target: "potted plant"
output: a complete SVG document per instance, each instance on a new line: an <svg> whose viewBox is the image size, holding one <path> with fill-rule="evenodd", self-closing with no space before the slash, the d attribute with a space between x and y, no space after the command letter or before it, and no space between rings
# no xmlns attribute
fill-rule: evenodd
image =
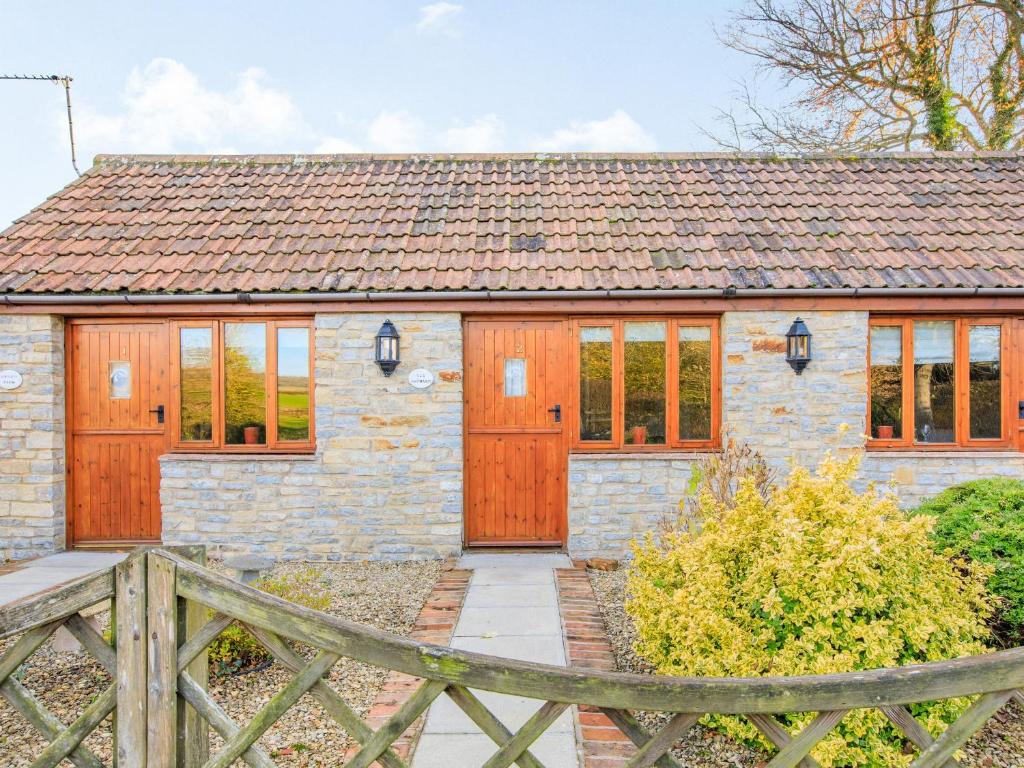
<svg viewBox="0 0 1024 768"><path fill-rule="evenodd" d="M636 445L646 444L647 436L647 427L643 425L640 425L632 427L631 432L632 443Z"/></svg>
<svg viewBox="0 0 1024 768"><path fill-rule="evenodd" d="M245 445L255 445L260 443L259 432L260 434L260 426L256 425L243 426L243 437Z"/></svg>
<svg viewBox="0 0 1024 768"><path fill-rule="evenodd" d="M878 425L876 428L876 438L882 440L891 440L894 436L894 427L891 425Z"/></svg>

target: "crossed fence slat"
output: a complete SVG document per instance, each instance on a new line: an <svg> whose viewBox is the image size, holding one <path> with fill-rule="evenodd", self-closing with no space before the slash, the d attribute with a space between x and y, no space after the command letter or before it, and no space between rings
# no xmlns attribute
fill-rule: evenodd
<svg viewBox="0 0 1024 768"><path fill-rule="evenodd" d="M0 638L21 634L0 658L0 692L49 743L32 767L54 766L67 757L77 768L98 768L104 764L81 743L116 708L118 712L117 751L121 768L146 764L151 768L225 768L240 759L253 768L272 768L276 765L257 740L305 694L311 695L360 748L346 765L350 768L409 768L392 747L439 695L446 694L496 745L483 768L544 768L529 748L572 704L587 704L603 712L637 747L628 768L679 768L670 751L705 713L746 717L778 750L768 768L818 768L810 753L852 709L877 708L920 752L912 768L959 768L955 752L1011 699L1024 706L1024 648L914 667L835 675L757 679L665 678L568 669L500 659L412 641L296 606L234 582L167 550L139 551L115 569L96 574L47 595L0 609ZM246 723L235 723L205 690L205 651L221 632L237 621L294 677ZM63 625L115 680L68 726L53 716L13 674ZM373 731L330 685L326 675L342 656L422 679L421 685L381 727ZM937 738L910 714L911 703L972 696L973 704ZM530 697L541 703L534 715L514 733L469 689ZM114 596L118 602L116 652L78 613ZM207 743L167 732L188 722L185 712L223 737L224 747L207 759ZM656 733L649 733L632 714L638 711L663 711L671 717ZM817 713L807 726L794 735L776 717L791 712ZM180 618L200 607L213 617L189 623ZM316 654L308 660L290 646L291 641L314 647Z"/></svg>

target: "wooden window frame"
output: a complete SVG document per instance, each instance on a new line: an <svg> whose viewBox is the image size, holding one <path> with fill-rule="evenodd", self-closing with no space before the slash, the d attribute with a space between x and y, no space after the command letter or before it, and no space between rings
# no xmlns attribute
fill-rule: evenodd
<svg viewBox="0 0 1024 768"><path fill-rule="evenodd" d="M571 390L572 405L570 416L571 449L576 452L641 453L656 453L676 451L702 452L716 450L720 447L722 400L721 369L722 364L720 318L715 316L658 315L590 316L572 319L570 324L572 369ZM634 445L625 443L624 345L624 325L630 322L663 322L666 327L666 355L665 366L666 394L666 443L661 445ZM678 350L678 328L687 327L709 327L711 336L711 437L707 440L682 440L679 436ZM612 329L612 439L607 441L580 440L580 330L587 327L604 327Z"/></svg>
<svg viewBox="0 0 1024 768"><path fill-rule="evenodd" d="M290 454L307 454L315 451L315 405L314 401L315 337L312 318L224 317L226 318L175 320L171 322L171 405L168 419L171 433L172 451L189 453ZM224 329L227 324L260 323L266 326L266 369L265 373L266 443L257 445L238 445L225 443L224 387ZM278 332L281 328L307 328L309 341L309 439L302 441L278 440L277 346ZM181 341L180 332L182 328L210 328L212 341L211 392L213 435L210 441L184 441L180 436L181 400Z"/></svg>
<svg viewBox="0 0 1024 768"><path fill-rule="evenodd" d="M869 319L869 333L867 347L867 447L872 450L913 451L960 451L1012 449L1015 445L1017 415L1013 407L1013 392L1015 362L1013 352L1013 320L1005 316L907 315L903 316L874 316ZM955 441L942 443L919 443L914 440L915 431L913 359L913 339L914 323L920 321L946 321L954 323L954 421ZM969 388L969 329L974 326L1000 326L1000 388L1001 434L999 438L970 439ZM902 438L885 440L873 437L874 426L871 421L871 344L870 329L879 326L901 327L902 379Z"/></svg>

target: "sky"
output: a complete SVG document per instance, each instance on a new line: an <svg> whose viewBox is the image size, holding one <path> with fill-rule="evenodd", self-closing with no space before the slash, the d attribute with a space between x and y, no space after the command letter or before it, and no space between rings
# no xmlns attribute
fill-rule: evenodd
<svg viewBox="0 0 1024 768"><path fill-rule="evenodd" d="M98 153L190 153L696 151L717 149L701 129L715 129L717 111L729 107L739 81L753 78L753 62L723 46L715 35L741 0L683 0L659 2L445 0L441 2L261 2L148 2L0 1L0 73L72 74L73 113L80 170L85 171ZM50 82L0 82L0 228L75 178L70 161L63 90Z"/></svg>

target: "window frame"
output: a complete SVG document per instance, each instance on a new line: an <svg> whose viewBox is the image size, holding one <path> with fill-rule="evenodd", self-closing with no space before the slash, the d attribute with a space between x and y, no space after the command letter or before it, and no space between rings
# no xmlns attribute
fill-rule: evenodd
<svg viewBox="0 0 1024 768"><path fill-rule="evenodd" d="M315 451L315 338L313 318L227 316L219 318L172 320L171 351L169 428L171 432L172 451L189 453L286 454L307 454ZM255 445L238 445L225 443L225 390L224 351L225 325L239 323L264 323L266 330L266 369L265 373L266 443ZM309 439L300 441L278 439L278 365L277 352L278 330L282 328L304 328L308 331L309 397ZM181 332L183 328L211 328L212 353L211 373L212 440L204 441L181 440L180 430L181 410Z"/></svg>
<svg viewBox="0 0 1024 768"><path fill-rule="evenodd" d="M985 450L1013 448L1016 417L1011 396L1013 359L1011 337L1013 331L1012 318L1003 316L919 315L870 316L867 344L867 380L866 437L867 447L873 450L918 451ZM915 443L914 380L913 338L914 322L945 321L954 323L954 438L953 442L933 443ZM969 333L973 326L1000 326L1000 438L970 438ZM871 329L878 326L901 327L902 437L884 440L873 437L871 398Z"/></svg>
<svg viewBox="0 0 1024 768"><path fill-rule="evenodd" d="M678 451L705 452L720 448L722 402L720 320L719 316L657 315L602 315L570 318L571 357L571 378L570 443L572 452L651 453ZM661 322L666 324L665 381L666 443L637 445L625 443L624 325L631 322ZM711 362L711 437L706 440L684 440L679 438L679 375L678 366L679 348L678 329L682 326L710 328ZM580 330L586 327L604 327L612 329L612 440L601 441L580 439Z"/></svg>

